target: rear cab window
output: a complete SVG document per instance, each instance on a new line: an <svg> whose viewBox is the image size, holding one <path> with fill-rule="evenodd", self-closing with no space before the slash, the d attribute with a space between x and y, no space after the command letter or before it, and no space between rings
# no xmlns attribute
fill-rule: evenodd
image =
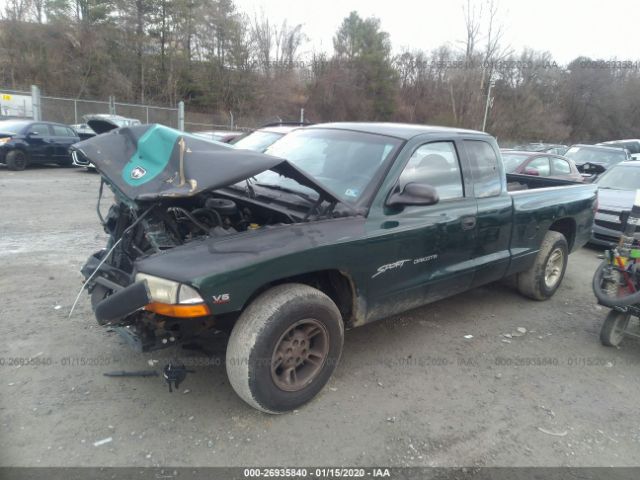
<svg viewBox="0 0 640 480"><path fill-rule="evenodd" d="M494 149L488 142L481 140L464 140L465 149L467 153L474 185L474 193L476 198L482 198L495 196L499 196L502 191L502 180L498 157Z"/></svg>

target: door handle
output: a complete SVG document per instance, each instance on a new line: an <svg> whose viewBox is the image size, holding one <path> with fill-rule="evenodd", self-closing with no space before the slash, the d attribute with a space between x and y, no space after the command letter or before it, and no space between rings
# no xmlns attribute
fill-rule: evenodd
<svg viewBox="0 0 640 480"><path fill-rule="evenodd" d="M463 217L461 221L463 230L470 230L476 227L476 217L474 216L465 216L467 217Z"/></svg>

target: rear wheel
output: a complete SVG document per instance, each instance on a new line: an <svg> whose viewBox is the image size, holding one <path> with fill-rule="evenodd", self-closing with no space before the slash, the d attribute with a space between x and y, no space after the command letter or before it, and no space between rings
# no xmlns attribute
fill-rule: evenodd
<svg viewBox="0 0 640 480"><path fill-rule="evenodd" d="M13 150L8 153L6 157L6 164L9 170L20 171L25 169L27 165L27 157L25 153L21 151L17 150Z"/></svg>
<svg viewBox="0 0 640 480"><path fill-rule="evenodd" d="M342 318L334 302L322 292L309 286L300 284L284 284L270 289L256 298L242 314L232 330L226 354L226 368L231 385L241 398L256 409L269 413L283 413L299 407L315 397L328 381L337 365L342 351L344 332Z"/></svg>
<svg viewBox="0 0 640 480"><path fill-rule="evenodd" d="M548 231L545 236L542 243L533 265L526 271L519 274L517 282L520 293L530 298L537 300L545 300L550 298L556 291L559 287L565 274L568 258L568 245L566 239L561 233L553 231Z"/></svg>
<svg viewBox="0 0 640 480"><path fill-rule="evenodd" d="M601 329L600 336L601 343L606 346L618 347L625 336L625 331L629 324L631 316L629 313L622 313L613 310L609 312Z"/></svg>

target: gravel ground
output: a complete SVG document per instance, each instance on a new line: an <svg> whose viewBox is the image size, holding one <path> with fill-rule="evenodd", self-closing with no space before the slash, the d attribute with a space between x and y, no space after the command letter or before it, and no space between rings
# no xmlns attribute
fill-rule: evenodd
<svg viewBox="0 0 640 480"><path fill-rule="evenodd" d="M85 294L72 317L67 316L82 281L78 270L88 255L106 242L94 212L99 176L76 169L36 168L14 173L0 167L0 287L3 302L0 311L0 404L0 466L242 466L246 465L533 466L640 466L640 422L636 414L640 388L640 344L628 339L617 349L600 346L598 335L606 310L596 305L589 283L598 263L597 250L583 249L572 255L563 285L551 301L540 303L525 299L505 286L491 285L347 333L342 361L329 385L312 403L291 414L271 417L251 409L236 397L225 376L222 343L211 342L212 358L188 351L135 354L116 335L96 325ZM157 369L173 354L203 364L172 395L160 378L106 378L104 371L149 368L149 360L158 360ZM519 326L528 333L508 339L503 334L516 333ZM27 364L15 366L14 358L27 359ZM113 440L96 447L93 442L109 438Z"/></svg>

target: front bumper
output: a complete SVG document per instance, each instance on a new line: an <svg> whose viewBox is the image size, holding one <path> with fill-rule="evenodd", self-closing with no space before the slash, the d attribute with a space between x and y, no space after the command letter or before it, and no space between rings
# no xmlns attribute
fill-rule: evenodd
<svg viewBox="0 0 640 480"><path fill-rule="evenodd" d="M128 286L108 296L96 305L94 312L99 325L110 326L120 323L130 315L134 313L150 303L151 301L145 281L141 281Z"/></svg>
<svg viewBox="0 0 640 480"><path fill-rule="evenodd" d="M94 169L95 168L93 164L83 155L78 151L74 150L71 152L72 162L74 166L83 167Z"/></svg>
<svg viewBox="0 0 640 480"><path fill-rule="evenodd" d="M600 246L607 247L612 247L618 244L621 236L623 227L620 218L621 211L607 210L599 210L596 214L591 236L589 243ZM637 227L635 235L636 240L640 240L640 232Z"/></svg>
<svg viewBox="0 0 640 480"><path fill-rule="evenodd" d="M211 315L191 318L174 318L148 310L153 303L145 281L134 282L131 275L104 262L99 271L91 280L87 286L92 296L92 303L96 319L100 325L113 328L134 350L143 352L161 349L186 341L191 340L215 326L215 320ZM89 278L95 271L107 251L103 250L91 256L81 270L84 277Z"/></svg>

